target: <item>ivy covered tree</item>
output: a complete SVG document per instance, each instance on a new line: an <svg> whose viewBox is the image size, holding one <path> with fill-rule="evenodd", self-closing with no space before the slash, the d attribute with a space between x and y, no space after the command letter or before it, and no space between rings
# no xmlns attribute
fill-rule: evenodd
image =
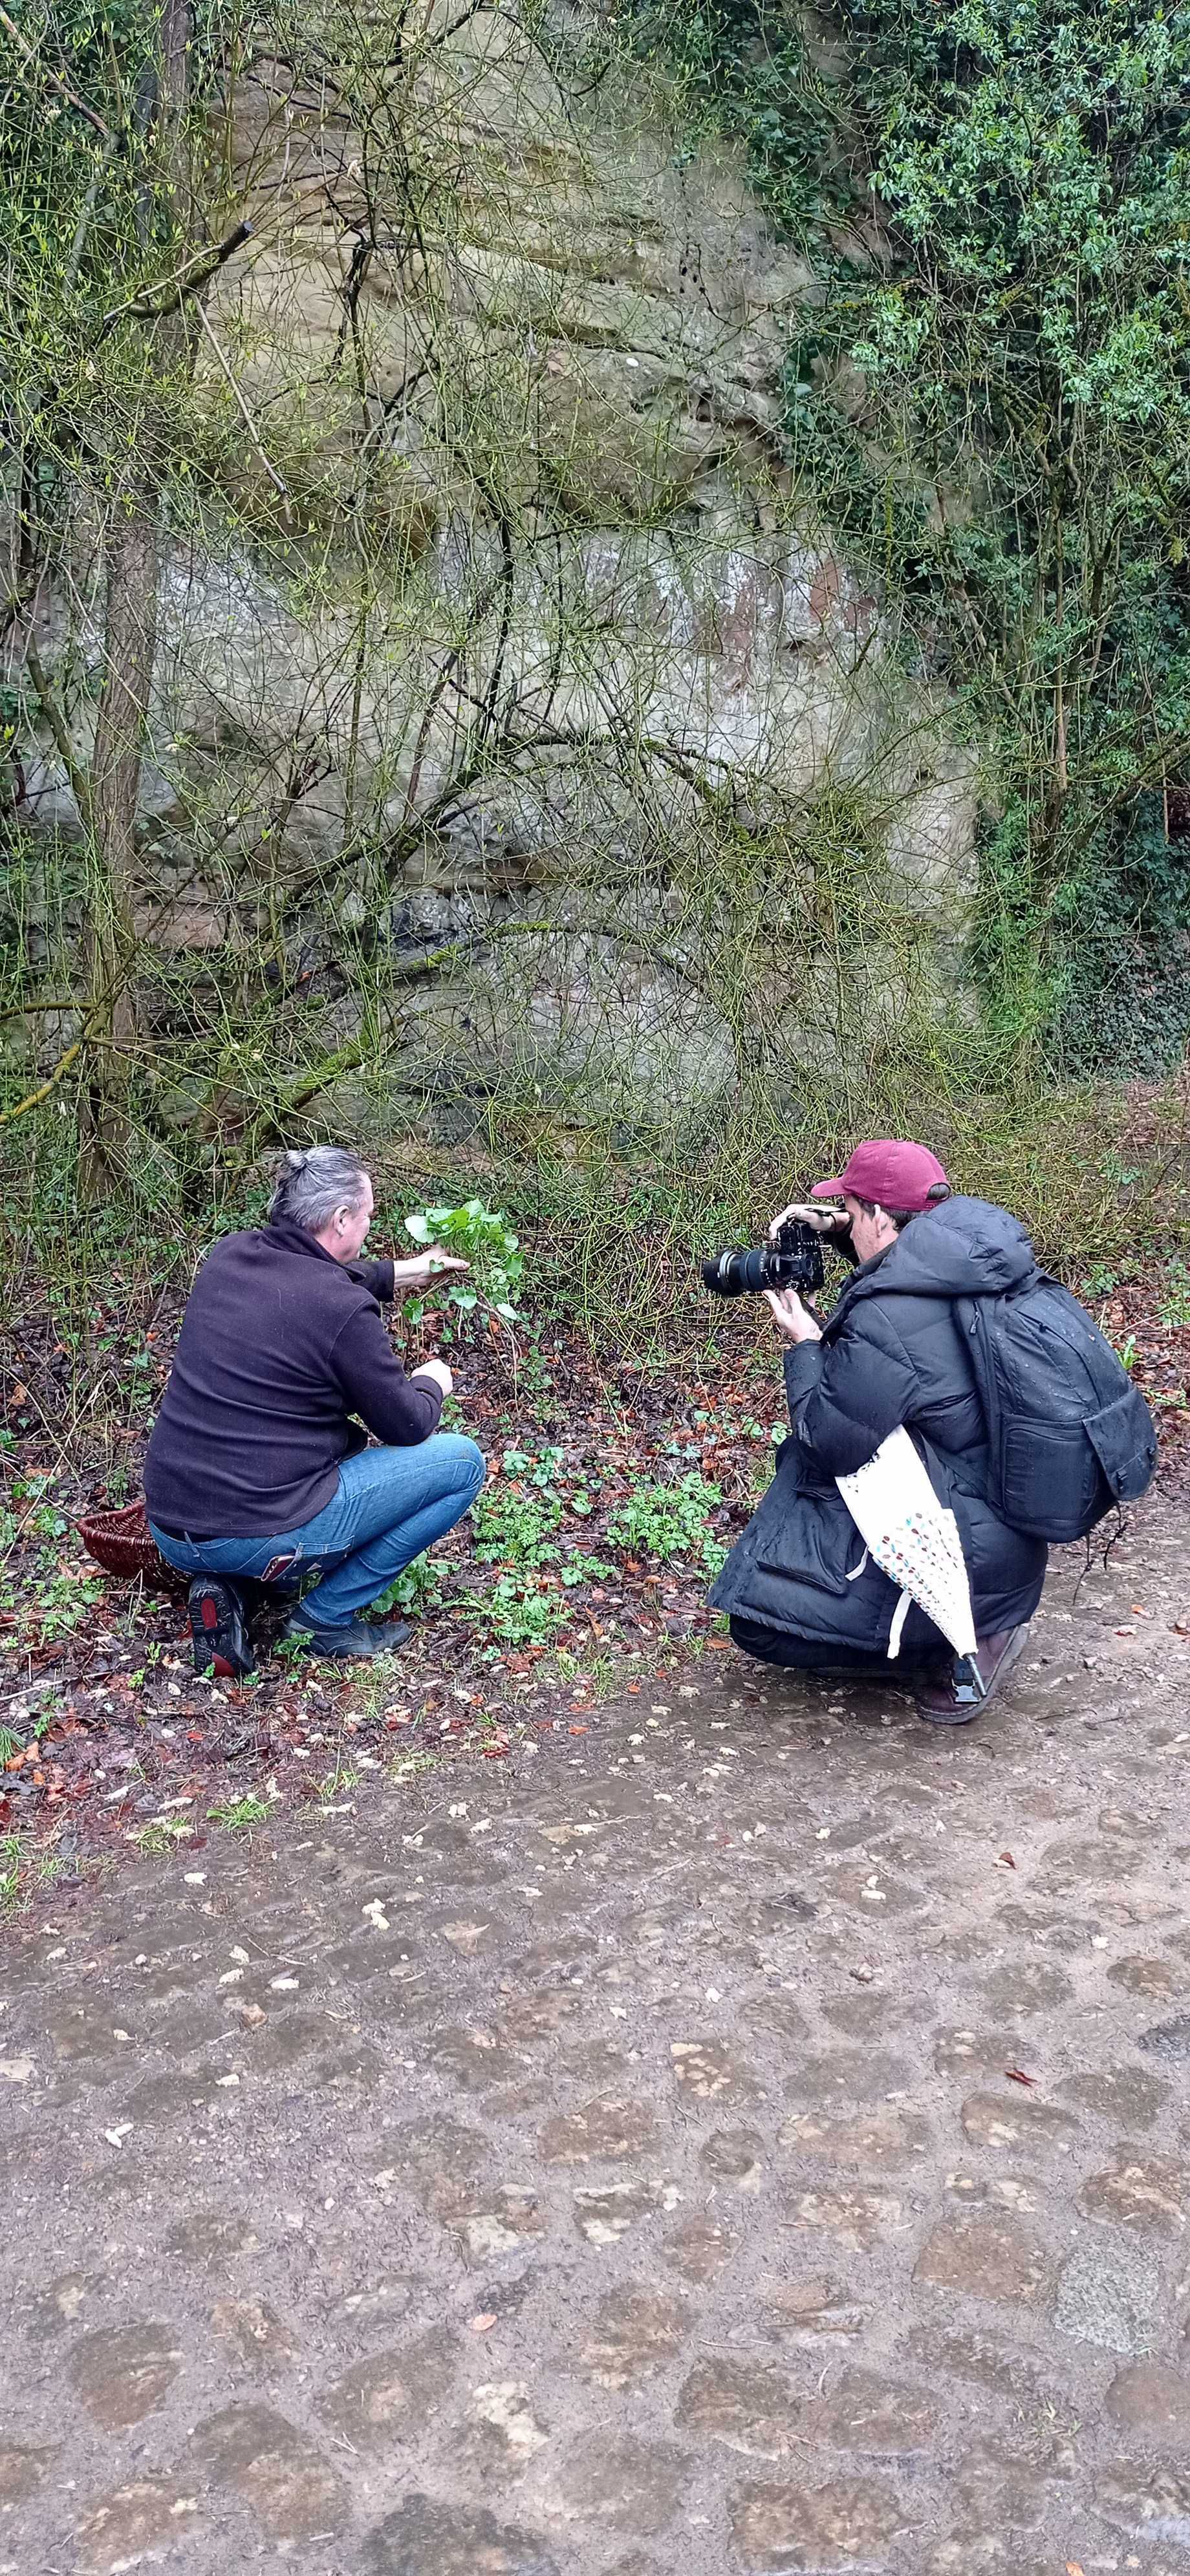
<svg viewBox="0 0 1190 2576"><path fill-rule="evenodd" d="M1040 1046L1078 1060L1152 1066L1179 1053L1190 1030L1190 850L1186 790L1190 750L1190 8L1144 0L842 0L808 39L798 16L765 0L707 0L704 8L646 17L681 67L691 100L744 134L756 178L778 222L808 245L816 275L788 372L788 449L808 495L874 580L918 667L947 681L984 766L985 816L981 959L993 1062L1031 1060Z"/></svg>
<svg viewBox="0 0 1190 2576"><path fill-rule="evenodd" d="M180 443L203 289L249 228L241 222L219 240L220 188L201 148L202 60L189 0L164 0L149 9L69 0L2 18L6 78L0 97L0 177L8 213L5 248L9 354L0 387L7 465L9 577L0 615L9 666L18 676L8 738L18 745L37 722L50 733L70 784L81 828L84 977L80 1033L68 1052L81 1061L84 1162L94 1188L117 1177L126 1142L125 1100L136 1051L133 894L135 826L157 636L161 518ZM39 639L39 610L54 582L76 583L86 561L101 605L104 657L88 757L67 717L71 672L49 667Z"/></svg>

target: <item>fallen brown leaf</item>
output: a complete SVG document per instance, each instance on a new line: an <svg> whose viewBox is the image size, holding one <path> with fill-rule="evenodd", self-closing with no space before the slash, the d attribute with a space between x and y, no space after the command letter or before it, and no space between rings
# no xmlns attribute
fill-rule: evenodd
<svg viewBox="0 0 1190 2576"><path fill-rule="evenodd" d="M469 2321L471 2331L477 2334L484 2334L490 2330L497 2321L495 2312L487 2312L474 2317Z"/></svg>
<svg viewBox="0 0 1190 2576"><path fill-rule="evenodd" d="M1014 2068L1005 2070L1007 2079L1027 2087L1035 2087L1037 2080L1021 2070Z"/></svg>

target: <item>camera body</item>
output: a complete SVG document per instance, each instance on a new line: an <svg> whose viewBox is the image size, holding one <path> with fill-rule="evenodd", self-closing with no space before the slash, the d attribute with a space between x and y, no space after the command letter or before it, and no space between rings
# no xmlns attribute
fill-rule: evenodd
<svg viewBox="0 0 1190 2576"><path fill-rule="evenodd" d="M825 1275L821 1237L813 1228L794 1219L780 1228L772 1242L760 1247L726 1251L702 1263L702 1276L708 1291L724 1298L792 1287L803 1297L815 1294L824 1284Z"/></svg>

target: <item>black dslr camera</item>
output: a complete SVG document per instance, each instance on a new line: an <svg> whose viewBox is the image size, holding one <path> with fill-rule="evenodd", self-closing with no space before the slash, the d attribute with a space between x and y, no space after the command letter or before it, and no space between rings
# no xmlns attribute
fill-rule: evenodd
<svg viewBox="0 0 1190 2576"><path fill-rule="evenodd" d="M709 1292L725 1298L772 1289L794 1288L804 1297L822 1289L825 1277L821 1236L811 1227L795 1219L780 1228L772 1242L761 1247L726 1251L702 1264L702 1277Z"/></svg>

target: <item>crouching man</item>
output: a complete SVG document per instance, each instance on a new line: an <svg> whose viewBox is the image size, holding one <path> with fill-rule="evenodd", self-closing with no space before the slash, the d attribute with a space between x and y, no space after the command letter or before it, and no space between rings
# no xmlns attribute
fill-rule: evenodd
<svg viewBox="0 0 1190 2576"><path fill-rule="evenodd" d="M813 1199L842 1196L842 1211L799 1205L783 1213L812 1224L857 1265L822 1328L794 1291L765 1291L782 1339L792 1435L779 1453L774 1481L711 1591L712 1604L729 1613L733 1640L753 1656L826 1677L873 1678L914 1688L921 1714L935 1723L963 1723L975 1714L1018 1657L1042 1591L1047 1559L1046 1542L1011 1528L988 1500L993 1482L984 1408L959 1301L1015 1287L1035 1269L1032 1247L1018 1221L992 1203L951 1195L943 1167L926 1148L903 1140L858 1145L841 1177L816 1184ZM856 1471L900 1424L908 1427L922 1449L938 1499L954 1511L966 1560L977 1636L982 1697L922 1609L911 1605L902 1634L899 1663L885 1660L898 1589L866 1554L834 1479Z"/></svg>
<svg viewBox="0 0 1190 2576"><path fill-rule="evenodd" d="M484 1459L471 1439L437 1430L443 1403L454 1382L446 1363L431 1358L407 1374L391 1348L380 1308L396 1294L426 1289L433 1274L468 1266L433 1248L406 1262L360 1260L374 1210L371 1179L350 1153L325 1146L285 1156L266 1227L224 1237L202 1263L186 1307L171 1375L145 1458L145 1497L152 1534L165 1560L191 1578L189 1600L196 1669L236 1674L253 1670L244 1617L243 1580L284 1589L296 1602L284 1632L306 1650L332 1657L368 1657L391 1649L409 1634L403 1624L368 1624L361 1615L409 1564L468 1511L484 1482Z"/></svg>

